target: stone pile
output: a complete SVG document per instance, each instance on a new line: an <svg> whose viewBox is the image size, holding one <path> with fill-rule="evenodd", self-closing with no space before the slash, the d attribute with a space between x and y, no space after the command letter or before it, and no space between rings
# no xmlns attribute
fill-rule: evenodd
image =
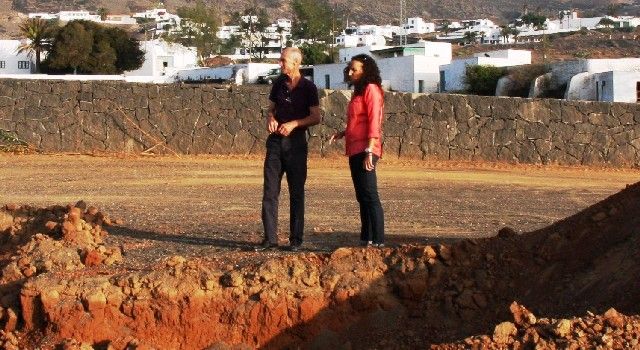
<svg viewBox="0 0 640 350"><path fill-rule="evenodd" d="M12 204L6 205L0 209L0 252L1 256L0 299L0 324L4 333L0 339L4 348L11 349L17 344L16 336L12 333L22 324L23 310L21 299L23 296L21 290L23 285L39 275L51 272L69 272L81 270L88 266L109 265L122 261L122 256L119 248L106 246L102 240L108 233L101 227L111 225L111 220L94 207L88 207L81 201L74 205L37 208Z"/></svg>
<svg viewBox="0 0 640 350"><path fill-rule="evenodd" d="M640 315L626 316L611 308L601 315L595 315L589 311L585 317L575 317L568 319L538 318L523 306L514 302L510 308L513 315L513 322L506 321L499 324L495 327L492 335L485 335L469 337L459 342L451 344L431 345L432 350L477 349L503 349L507 348L516 350L523 349L594 349L598 348L607 349L637 349L640 345Z"/></svg>

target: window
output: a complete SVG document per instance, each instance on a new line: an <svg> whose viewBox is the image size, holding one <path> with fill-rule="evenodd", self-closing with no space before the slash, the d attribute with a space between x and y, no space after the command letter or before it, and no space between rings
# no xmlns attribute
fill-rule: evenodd
<svg viewBox="0 0 640 350"><path fill-rule="evenodd" d="M418 80L418 93L423 93L424 91L424 80Z"/></svg>
<svg viewBox="0 0 640 350"><path fill-rule="evenodd" d="M2 69L6 68L6 61L0 61L0 69Z"/></svg>
<svg viewBox="0 0 640 350"><path fill-rule="evenodd" d="M330 75L326 74L325 77L325 89L330 89Z"/></svg>
<svg viewBox="0 0 640 350"><path fill-rule="evenodd" d="M29 69L30 66L30 62L28 61L18 61L18 69Z"/></svg>
<svg viewBox="0 0 640 350"><path fill-rule="evenodd" d="M637 97L636 102L640 102L640 82L637 82L636 85L636 95Z"/></svg>

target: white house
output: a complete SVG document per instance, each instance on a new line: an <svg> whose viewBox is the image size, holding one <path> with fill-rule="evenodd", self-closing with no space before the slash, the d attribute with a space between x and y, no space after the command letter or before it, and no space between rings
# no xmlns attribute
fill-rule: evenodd
<svg viewBox="0 0 640 350"><path fill-rule="evenodd" d="M192 81L215 80L233 80L237 85L257 82L258 76L266 74L271 70L279 67L279 64L257 63L248 63L246 64L238 64L216 67L200 67L180 70L176 72L175 79L177 81Z"/></svg>
<svg viewBox="0 0 640 350"><path fill-rule="evenodd" d="M40 18L46 20L52 20L60 18L58 17L60 16L56 13L49 13L43 12L39 12L37 13L30 13L28 14L28 18Z"/></svg>
<svg viewBox="0 0 640 350"><path fill-rule="evenodd" d="M437 40L458 40L464 38L467 32L475 33L478 39L482 43L499 43L501 39L499 35L500 29L494 22L488 19L476 19L472 20L465 20L460 22L461 28L457 29L446 34L437 36ZM449 25L449 29L453 29L453 25Z"/></svg>
<svg viewBox="0 0 640 350"><path fill-rule="evenodd" d="M117 15L113 14L115 15L107 15L106 19L101 22L106 24L121 25L133 25L137 23L136 19L134 18L130 15Z"/></svg>
<svg viewBox="0 0 640 350"><path fill-rule="evenodd" d="M77 11L59 11L58 16L59 20L65 22L76 20L83 20L99 22L101 21L100 15L83 10Z"/></svg>
<svg viewBox="0 0 640 350"><path fill-rule="evenodd" d="M198 62L197 51L195 47L185 47L179 44L173 43L169 43L158 39L150 41L144 41L140 43L142 49L145 53L145 60L142 67L134 71L125 72L125 76L150 76L161 82L175 75L178 70L196 67Z"/></svg>
<svg viewBox="0 0 640 350"><path fill-rule="evenodd" d="M610 101L619 102L637 102L632 97L638 90L638 74L640 70L640 58L622 58L618 59L584 59L572 61L557 62L552 65L550 87L554 88L566 84L565 99L572 100Z"/></svg>
<svg viewBox="0 0 640 350"><path fill-rule="evenodd" d="M0 74L30 74L34 68L34 60L25 53L17 53L18 48L23 41L19 40L0 40Z"/></svg>
<svg viewBox="0 0 640 350"><path fill-rule="evenodd" d="M418 17L407 18L407 23L403 25L404 33L408 35L409 34L423 34L435 32L435 23L425 22L422 18Z"/></svg>
<svg viewBox="0 0 640 350"><path fill-rule="evenodd" d="M381 75L384 87L393 91L416 92L434 92L438 91L440 65L451 63L451 43L420 42L415 44L396 47L365 47L345 48L340 50L340 63L336 64L318 65L314 66L313 79L318 88L339 89L346 89L348 85L344 83L343 71L348 61L355 55L365 53L376 59Z"/></svg>
<svg viewBox="0 0 640 350"><path fill-rule="evenodd" d="M610 71L608 72L598 73L594 74L595 101L618 102L636 103L640 102L640 71Z"/></svg>
<svg viewBox="0 0 640 350"><path fill-rule="evenodd" d="M489 65L499 67L504 67L531 64L531 52L527 50L516 50L508 49L475 54L474 57L453 60L450 64L442 66L440 70L440 91L460 91L465 89L464 79L467 67L473 65Z"/></svg>

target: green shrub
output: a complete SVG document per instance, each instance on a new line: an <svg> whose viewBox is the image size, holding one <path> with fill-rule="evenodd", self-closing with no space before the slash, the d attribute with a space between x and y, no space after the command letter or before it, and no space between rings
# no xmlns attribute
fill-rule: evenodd
<svg viewBox="0 0 640 350"><path fill-rule="evenodd" d="M512 84L509 88L508 96L521 97L528 97L531 85L536 78L547 73L550 70L544 64L534 64L530 65L527 65L512 67L508 69Z"/></svg>
<svg viewBox="0 0 640 350"><path fill-rule="evenodd" d="M507 74L507 70L502 67L498 67L487 65L473 65L471 66L467 66L464 81L467 93L480 95L491 96L495 95L496 88L498 80L503 76Z"/></svg>

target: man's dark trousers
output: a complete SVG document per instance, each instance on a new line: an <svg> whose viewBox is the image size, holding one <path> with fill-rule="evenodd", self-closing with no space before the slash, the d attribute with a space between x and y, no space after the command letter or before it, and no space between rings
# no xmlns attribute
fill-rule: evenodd
<svg viewBox="0 0 640 350"><path fill-rule="evenodd" d="M296 129L287 137L276 134L269 135L266 142L266 155L264 165L264 185L262 205L262 217L266 238L272 243L277 243L278 208L282 177L286 172L290 199L290 245L297 246L302 244L304 225L304 190L307 174L307 162L308 148L305 130Z"/></svg>

